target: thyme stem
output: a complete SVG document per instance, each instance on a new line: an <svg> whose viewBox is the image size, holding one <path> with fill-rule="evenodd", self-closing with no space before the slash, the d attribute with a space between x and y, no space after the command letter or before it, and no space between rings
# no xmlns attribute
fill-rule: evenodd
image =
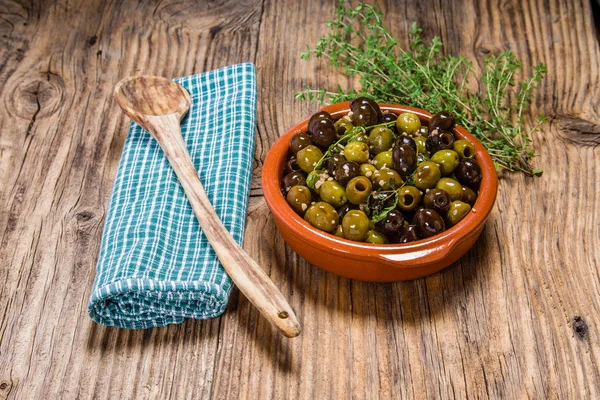
<svg viewBox="0 0 600 400"><path fill-rule="evenodd" d="M423 41L421 29L413 23L408 33L409 45L403 49L383 24L383 14L374 6L362 3L353 8L345 0L341 0L334 19L328 22L331 32L319 39L314 49L309 49L302 55L303 59L325 57L332 66L342 69L350 77L358 76L361 88L345 90L340 87L337 91L309 88L296 94L297 98L320 103L346 101L358 96L366 96L381 102L407 104L428 110L433 113L443 110L451 112L459 123L476 136L488 150L499 170L520 171L530 176L541 175L542 171L533 167L532 134L540 130L547 118L540 116L532 128L527 129L523 115L530 107L534 92L546 71L546 67L541 63L535 66L532 75L518 79L523 66L510 50L485 58L482 75L476 76L470 62L464 56L443 55L441 39L434 37L428 44ZM465 86L474 79L479 83L479 90L471 90Z"/></svg>

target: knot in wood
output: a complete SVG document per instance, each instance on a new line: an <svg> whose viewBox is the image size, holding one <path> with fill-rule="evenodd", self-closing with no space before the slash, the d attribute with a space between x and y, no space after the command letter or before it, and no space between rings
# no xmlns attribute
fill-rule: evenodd
<svg viewBox="0 0 600 400"><path fill-rule="evenodd" d="M573 329L578 337L582 339L587 335L588 330L588 326L586 322L579 316L575 316L573 319L573 323L572 325Z"/></svg>
<svg viewBox="0 0 600 400"><path fill-rule="evenodd" d="M4 398L3 399L7 398L8 394L10 394L12 387L13 386L11 381L9 379L8 381L4 380L0 382L0 398Z"/></svg>
<svg viewBox="0 0 600 400"><path fill-rule="evenodd" d="M289 315L286 311L282 311L278 313L278 317L281 319L286 319L290 316Z"/></svg>
<svg viewBox="0 0 600 400"><path fill-rule="evenodd" d="M93 218L94 217L94 213L90 211L80 211L82 212L78 212L75 216L78 222L85 222Z"/></svg>
<svg viewBox="0 0 600 400"><path fill-rule="evenodd" d="M8 109L13 110L17 116L26 119L34 120L41 117L50 115L57 111L63 100L64 86L64 81L57 75L49 71L46 71L37 76L26 78L20 81L17 86L12 92L13 93L9 101L11 103Z"/></svg>
<svg viewBox="0 0 600 400"><path fill-rule="evenodd" d="M558 115L553 119L559 123L560 132L560 136L576 146L590 146L594 147L600 144L600 125L574 115Z"/></svg>

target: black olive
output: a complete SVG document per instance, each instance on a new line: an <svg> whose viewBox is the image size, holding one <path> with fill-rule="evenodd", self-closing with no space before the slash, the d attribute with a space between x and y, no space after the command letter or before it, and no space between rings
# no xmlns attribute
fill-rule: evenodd
<svg viewBox="0 0 600 400"><path fill-rule="evenodd" d="M353 178L360 174L360 167L358 163L350 161L348 161L338 164L333 174L334 179L344 186Z"/></svg>
<svg viewBox="0 0 600 400"><path fill-rule="evenodd" d="M480 167L475 159L464 159L460 161L458 166L454 172L458 181L462 184L471 187L477 187L482 178L481 168Z"/></svg>
<svg viewBox="0 0 600 400"><path fill-rule="evenodd" d="M378 117L378 119L381 117L382 113L378 103L371 99L364 97L358 97L356 98L350 102L350 106L351 110L355 107L366 104L370 105L376 113Z"/></svg>
<svg viewBox="0 0 600 400"><path fill-rule="evenodd" d="M320 121L325 119L330 121L334 124L334 121L332 117L328 112L324 111L319 111L311 116L308 123L308 128L309 132L313 133L316 129L315 124L320 124L321 122Z"/></svg>
<svg viewBox="0 0 600 400"><path fill-rule="evenodd" d="M366 104L360 106L354 110L352 116L351 115L352 122L354 126L369 126L377 124L377 116L375 112L370 105Z"/></svg>
<svg viewBox="0 0 600 400"><path fill-rule="evenodd" d="M354 126L364 125L368 126L377 124L382 113L380 108L378 104L372 100L364 97L359 97L350 102L350 107L352 112L351 119Z"/></svg>
<svg viewBox="0 0 600 400"><path fill-rule="evenodd" d="M407 243L415 241L419 239L419 235L416 228L416 225L411 224L406 226L405 226L399 234L394 239L394 243Z"/></svg>
<svg viewBox="0 0 600 400"><path fill-rule="evenodd" d="M392 151L392 156L393 168L402 176L409 176L415 169L417 165L417 156L415 150L411 147L407 145L395 145Z"/></svg>
<svg viewBox="0 0 600 400"><path fill-rule="evenodd" d="M339 153L334 153L331 157L327 162L327 170L330 176L334 176L334 173L337 166L341 163L345 162L346 158L342 155Z"/></svg>
<svg viewBox="0 0 600 400"><path fill-rule="evenodd" d="M462 201L468 204L472 207L475 203L477 198L477 194L474 190L470 188L465 185L461 185L462 187L463 196Z"/></svg>
<svg viewBox="0 0 600 400"><path fill-rule="evenodd" d="M434 210L440 214L444 216L449 209L451 201L450 195L446 191L442 189L433 188L427 191L427 192L423 198L423 203L426 207Z"/></svg>
<svg viewBox="0 0 600 400"><path fill-rule="evenodd" d="M435 129L446 131L451 131L455 127L456 123L455 119L453 115L446 111L441 111L433 116L429 121L428 128L429 132L431 132Z"/></svg>
<svg viewBox="0 0 600 400"><path fill-rule="evenodd" d="M415 140L410 136L401 135L396 142L396 145L407 145L411 147L416 153L417 151L417 146Z"/></svg>
<svg viewBox="0 0 600 400"><path fill-rule="evenodd" d="M303 132L299 132L294 134L291 139L289 144L289 148L292 153L296 155L298 151L304 148L309 145L313 144L311 139L310 134Z"/></svg>
<svg viewBox="0 0 600 400"><path fill-rule="evenodd" d="M445 225L444 221L440 215L434 210L425 208L426 209L421 209L416 212L413 217L413 224L415 225L418 232L422 237L427 238L433 236L442 232L445 230Z"/></svg>
<svg viewBox="0 0 600 400"><path fill-rule="evenodd" d="M315 121L312 125L311 134L311 138L314 144L323 148L327 148L335 141L337 134L334 124L331 120L327 119L321 119Z"/></svg>
<svg viewBox="0 0 600 400"><path fill-rule="evenodd" d="M454 137L452 133L444 131L438 131L438 134L431 134L427 137L426 142L426 148L428 152L432 155L436 153L437 151L447 149L453 149L454 141Z"/></svg>
<svg viewBox="0 0 600 400"><path fill-rule="evenodd" d="M340 222L346 214L351 210L355 210L359 208L359 206L355 204L349 203L347 203L341 207L337 210L339 217Z"/></svg>
<svg viewBox="0 0 600 400"><path fill-rule="evenodd" d="M293 171L283 177L282 182L282 188L286 194L292 187L297 185L302 186L306 186L306 179L307 175L302 171Z"/></svg>
<svg viewBox="0 0 600 400"><path fill-rule="evenodd" d="M284 174L289 174L294 171L298 171L301 170L300 166L298 165L296 156L291 156L287 161L285 165L284 172Z"/></svg>
<svg viewBox="0 0 600 400"><path fill-rule="evenodd" d="M390 210L384 219L374 224L374 228L380 232L388 235L392 235L396 234L400 232L404 225L404 217L400 211L396 210Z"/></svg>
<svg viewBox="0 0 600 400"><path fill-rule="evenodd" d="M386 111L382 113L380 118L379 119L379 123L383 123L396 122L397 118L397 115L388 111ZM395 128L395 124L394 124L391 129L394 128Z"/></svg>

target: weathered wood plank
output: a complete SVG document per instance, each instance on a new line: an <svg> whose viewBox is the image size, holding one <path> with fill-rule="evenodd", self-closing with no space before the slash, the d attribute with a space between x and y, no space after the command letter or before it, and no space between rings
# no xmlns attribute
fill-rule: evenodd
<svg viewBox="0 0 600 400"><path fill-rule="evenodd" d="M210 393L221 322L217 320L204 322L190 321L180 326L145 332L119 330L97 326L88 319L86 308L94 273L104 213L129 121L118 109L112 98L112 90L117 80L129 75L146 73L172 77L190 74L242 61L254 60L262 3L246 3L214 9L210 5L176 4L141 5L128 2L88 2L64 4L2 4L2 16L10 21L2 25L3 45L2 96L6 107L2 111L2 170L0 228L2 232L0 283L3 292L0 298L0 377L9 389L1 389L13 398L101 397L106 398L149 398L169 394L181 398L192 392L205 397ZM197 17L190 21L184 16L191 11Z"/></svg>
<svg viewBox="0 0 600 400"><path fill-rule="evenodd" d="M300 62L299 54L325 31L324 22L331 17L336 2L100 2L0 2L0 182L0 398L345 398L598 398L600 394L600 251L600 220L595 206L600 200L599 146L600 52L589 1L544 0L491 2L380 1L387 23L401 39L413 20L423 27L427 36L440 35L448 51L464 53L480 66L485 54L511 48L531 72L531 65L542 60L550 69L531 114L546 113L551 120L535 140L543 177L533 180L517 175L503 176L497 205L477 246L455 265L429 278L394 284L373 284L351 281L325 273L300 259L279 237L262 196L260 173L264 156L277 137L298 120L316 110L316 105L297 102L292 95L306 83L312 86L349 85L346 78L319 61ZM305 330L296 340L281 339L236 290L223 317L145 331L129 331L96 326L86 313L105 210L128 124L112 99L112 87L123 76L146 73L174 77L200 72L240 61L256 61L259 87L258 129L255 172L248 215L245 248L263 265L295 309ZM590 329L581 338L573 329L573 317L580 316Z"/></svg>
<svg viewBox="0 0 600 400"><path fill-rule="evenodd" d="M299 313L318 326L306 327L299 344L293 343L291 352L305 360L295 376L261 370L264 381L244 380L231 393L250 387L250 394L283 378L280 389L292 387L299 378L298 394L334 398L350 393L357 398L391 398L400 393L402 398L493 397L567 397L575 392L593 398L599 391L598 339L590 335L581 342L573 333L570 320L581 313L590 326L597 324L598 286L597 252L593 250L599 238L594 205L598 195L597 149L586 147L574 126L592 131L597 114L599 52L592 23L588 4L530 2L523 7L517 2L504 2L499 9L494 2L460 3L381 4L392 30L401 38L414 19L424 28L428 36L441 35L448 51L464 53L480 66L486 54L510 48L524 61L526 74L532 71L531 65L543 61L550 70L532 113L545 112L553 120L536 139L540 166L546 170L544 177L534 181L515 175L503 178L498 205L478 245L454 267L424 280L390 285L375 285L347 281L317 271L298 258L289 258L281 270L294 276L295 286L306 294ZM259 112L259 130L273 140L300 117L309 116L316 106L296 103L291 96L306 82L312 87L347 85L346 79L322 63L298 61L305 42L314 44L333 8L291 6L267 3L259 46L258 66L276 66L261 84L261 96L280 99L282 104L262 103ZM250 363L240 342L237 376L249 376L269 360L259 353ZM303 40L290 40L287 32L294 23L302 26ZM341 303L351 305L334 315L330 311ZM226 370L217 370L217 379L228 379ZM570 216L566 210L587 210ZM585 236L586 245L573 239ZM571 96L576 103L564 100Z"/></svg>

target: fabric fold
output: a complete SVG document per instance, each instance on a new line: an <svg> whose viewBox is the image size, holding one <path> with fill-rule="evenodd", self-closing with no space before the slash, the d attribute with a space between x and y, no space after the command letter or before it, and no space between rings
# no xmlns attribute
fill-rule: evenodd
<svg viewBox="0 0 600 400"><path fill-rule="evenodd" d="M203 233L183 190L157 142L137 124L132 123L125 142L107 211L93 289L88 308L90 317L97 323L125 328L147 328L182 322L186 318L204 319L219 316L225 309L232 284ZM252 63L243 63L175 80L190 92L191 108L182 123L182 134L210 201L224 224L238 243L242 245L252 172L255 136L256 96L255 68Z"/></svg>

